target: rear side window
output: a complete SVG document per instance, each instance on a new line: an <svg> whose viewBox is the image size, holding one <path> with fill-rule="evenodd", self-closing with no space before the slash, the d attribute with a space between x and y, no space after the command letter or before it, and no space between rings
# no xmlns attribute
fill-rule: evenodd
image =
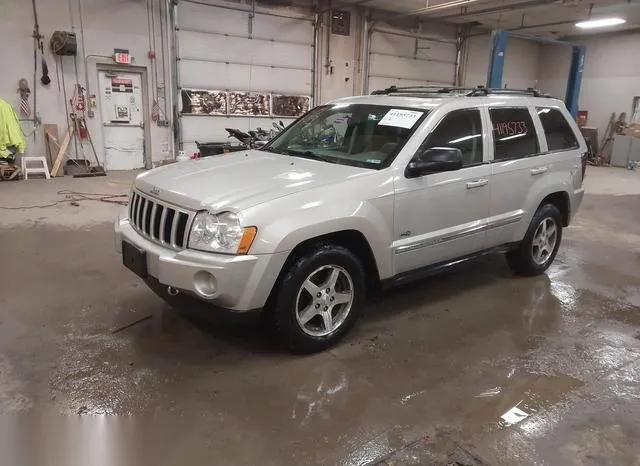
<svg viewBox="0 0 640 466"><path fill-rule="evenodd" d="M536 108L537 112L541 120L546 137L549 151L555 151L579 148L579 144L571 127L564 116L559 110L551 108Z"/></svg>
<svg viewBox="0 0 640 466"><path fill-rule="evenodd" d="M512 108L494 108L489 110L493 128L494 148L494 160L500 160L522 158L538 154L539 148L536 131L528 108L523 108L514 107Z"/></svg>

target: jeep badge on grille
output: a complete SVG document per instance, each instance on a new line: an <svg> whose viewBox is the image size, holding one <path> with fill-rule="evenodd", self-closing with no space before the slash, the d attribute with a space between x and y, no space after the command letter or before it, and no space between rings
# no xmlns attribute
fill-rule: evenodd
<svg viewBox="0 0 640 466"><path fill-rule="evenodd" d="M155 195L159 195L161 191L160 190L157 186L153 186L150 191L151 194Z"/></svg>

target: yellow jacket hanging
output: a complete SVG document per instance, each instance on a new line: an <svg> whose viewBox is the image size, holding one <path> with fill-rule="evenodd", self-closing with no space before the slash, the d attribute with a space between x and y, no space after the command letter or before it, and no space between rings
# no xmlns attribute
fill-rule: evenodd
<svg viewBox="0 0 640 466"><path fill-rule="evenodd" d="M0 157L6 157L9 153L8 148L14 146L17 148L19 153L24 153L26 146L26 140L22 130L17 116L11 105L0 98Z"/></svg>

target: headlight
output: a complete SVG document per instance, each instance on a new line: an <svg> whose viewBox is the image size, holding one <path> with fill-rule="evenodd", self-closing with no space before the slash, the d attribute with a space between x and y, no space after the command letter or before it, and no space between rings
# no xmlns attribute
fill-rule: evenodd
<svg viewBox="0 0 640 466"><path fill-rule="evenodd" d="M230 212L226 212L216 215L204 211L196 214L190 232L188 246L191 249L195 249L210 252L216 252L230 254L247 254L256 235L257 231L256 227L249 227L243 228L237 215Z"/></svg>

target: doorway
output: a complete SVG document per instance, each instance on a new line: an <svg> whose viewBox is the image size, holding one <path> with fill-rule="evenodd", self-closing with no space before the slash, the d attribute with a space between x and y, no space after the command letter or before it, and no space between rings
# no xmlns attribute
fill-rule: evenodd
<svg viewBox="0 0 640 466"><path fill-rule="evenodd" d="M106 170L128 170L150 167L150 151L146 142L148 140L145 129L146 114L145 73L140 71L98 68L98 78L104 149L104 162Z"/></svg>

